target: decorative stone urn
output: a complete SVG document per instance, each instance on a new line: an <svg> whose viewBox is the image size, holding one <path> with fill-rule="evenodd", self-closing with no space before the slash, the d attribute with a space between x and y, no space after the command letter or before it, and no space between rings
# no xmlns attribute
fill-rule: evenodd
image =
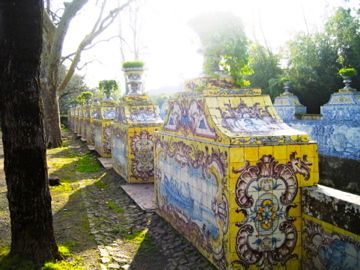
<svg viewBox="0 0 360 270"><path fill-rule="evenodd" d="M360 119L360 92L350 86L351 81L350 77L344 76L344 78L345 87L332 94L328 103L324 104L321 108L321 112L324 120L337 121L349 121L351 122Z"/></svg>
<svg viewBox="0 0 360 270"><path fill-rule="evenodd" d="M143 79L144 67L142 62L137 62L133 61L135 62L128 62L124 63L123 68L124 73L125 75L126 91L126 95L142 95L143 93ZM126 63L128 63L131 65L126 65ZM138 65L135 64L138 63ZM133 63L132 65L130 64Z"/></svg>
<svg viewBox="0 0 360 270"><path fill-rule="evenodd" d="M112 161L114 170L125 179L128 183L146 183L153 182L154 178L154 161L153 154L154 142L153 138L154 133L163 123L159 115L159 109L149 98L143 91L143 80L142 82L143 67L136 67L124 68L127 89L125 96L122 97L117 108L117 116L112 125Z"/></svg>

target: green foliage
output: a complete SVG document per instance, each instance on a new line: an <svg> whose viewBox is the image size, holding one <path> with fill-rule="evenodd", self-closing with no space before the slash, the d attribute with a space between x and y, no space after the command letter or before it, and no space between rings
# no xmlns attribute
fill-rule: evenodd
<svg viewBox="0 0 360 270"><path fill-rule="evenodd" d="M288 75L292 82L292 92L298 96L300 100L308 109L308 113L319 113L320 106L327 102L330 96L335 90L339 89L341 85L336 75L339 68L337 49L333 45L331 40L325 33L316 33L318 34L310 35L300 34L295 37L296 38L288 43L289 56L289 62Z"/></svg>
<svg viewBox="0 0 360 270"><path fill-rule="evenodd" d="M279 77L282 76L283 72L279 66L279 61L280 57L272 52L261 45L256 43L253 43L250 48L249 53L249 65L254 72L254 73L246 78L251 82L251 86L255 88L261 88L264 94L270 94L273 99L277 93L282 91L275 91L275 87L274 80L278 80Z"/></svg>
<svg viewBox="0 0 360 270"><path fill-rule="evenodd" d="M107 96L105 97L109 97L120 88L115 80L103 80L99 82L99 87L100 91L104 93Z"/></svg>
<svg viewBox="0 0 360 270"><path fill-rule="evenodd" d="M299 96L300 100L308 109L308 113L318 113L320 106L324 104L328 101L331 94L338 89L342 88L342 84L336 75L341 67L353 67L356 69L360 69L360 27L359 18L352 15L351 11L340 7L327 21L323 32L309 35L300 34L288 43L289 74L293 87L293 92ZM360 81L358 77L354 77L352 85L356 88L360 88Z"/></svg>
<svg viewBox="0 0 360 270"><path fill-rule="evenodd" d="M351 10L340 7L337 10L334 15L329 18L325 25L325 32L329 37L332 41L334 47L338 48L338 62L343 66L350 66L358 68L360 64L359 62L360 58L360 24L359 17L356 17L351 14Z"/></svg>
<svg viewBox="0 0 360 270"><path fill-rule="evenodd" d="M93 92L87 91L85 91L80 94L80 95L75 98L75 102L73 103L78 104L80 104L81 105L89 103L89 102L91 99L93 95Z"/></svg>
<svg viewBox="0 0 360 270"><path fill-rule="evenodd" d="M204 55L204 69L205 73L211 76L217 76L223 73L232 76L236 84L240 86L247 86L251 83L244 77L247 75L251 75L253 72L251 68L248 64L248 42L241 20L237 17L230 13L212 13L200 16L190 22L190 24L199 36L202 44L202 51Z"/></svg>
<svg viewBox="0 0 360 270"><path fill-rule="evenodd" d="M340 69L338 73L339 73L339 75L343 76L352 77L357 75L357 72L355 68L344 68Z"/></svg>
<svg viewBox="0 0 360 270"><path fill-rule="evenodd" d="M76 105L77 104L76 99L76 97L80 95L80 94L88 89L84 81L84 77L77 74L74 74L64 90L60 93L59 99L60 113L63 115L67 114L68 109L72 106ZM60 73L61 81L65 75L66 68L63 65L60 69Z"/></svg>
<svg viewBox="0 0 360 270"><path fill-rule="evenodd" d="M144 66L144 62L142 61L126 61L128 62L124 62L122 65L122 66L124 69L131 68L142 68Z"/></svg>
<svg viewBox="0 0 360 270"><path fill-rule="evenodd" d="M76 171L78 172L87 173L99 172L101 170L101 166L95 158L90 154L85 154L80 157L77 163Z"/></svg>
<svg viewBox="0 0 360 270"><path fill-rule="evenodd" d="M72 254L69 247L65 245L59 245L58 248L58 250L61 256L64 257L68 257L72 256Z"/></svg>

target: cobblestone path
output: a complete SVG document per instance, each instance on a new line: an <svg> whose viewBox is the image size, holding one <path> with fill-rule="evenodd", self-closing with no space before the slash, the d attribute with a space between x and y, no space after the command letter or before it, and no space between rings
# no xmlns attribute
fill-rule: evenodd
<svg viewBox="0 0 360 270"><path fill-rule="evenodd" d="M115 173L110 172L108 177L101 180L106 184L106 188L100 189L93 185L85 188L81 189L82 195L86 205L91 231L94 236L97 243L100 255L101 269L117 269L156 270L164 269L165 270L190 270L214 269L204 257L203 258L194 247L161 218L157 214L143 211L133 202L121 188L120 185L124 183ZM125 229L129 235L134 232L146 232L151 242L150 247L144 247L145 252L138 251L138 255L129 254L129 250L126 250L126 244L117 236L123 232L117 228ZM119 208L122 215L115 214L108 206L109 202L115 202Z"/></svg>
<svg viewBox="0 0 360 270"><path fill-rule="evenodd" d="M91 265L90 270L120 269L147 270L210 270L214 268L195 248L160 217L153 212L146 212L140 209L119 186L125 183L114 171L111 170L103 173L101 180L102 185L90 184L85 181L79 181L79 199L83 201L87 214L90 229L88 233L93 235L98 251L98 258L93 258L91 262L85 265ZM10 245L10 222L7 203L5 179L3 169L2 143L0 141L0 247ZM83 143L77 140L71 142L77 148L81 148L81 152L88 151ZM130 243L138 241L138 246ZM98 267L95 267L97 259L99 260ZM134 251L133 246L139 247ZM67 230L72 230L69 225ZM60 231L67 228L59 228ZM60 225L54 223L55 227Z"/></svg>

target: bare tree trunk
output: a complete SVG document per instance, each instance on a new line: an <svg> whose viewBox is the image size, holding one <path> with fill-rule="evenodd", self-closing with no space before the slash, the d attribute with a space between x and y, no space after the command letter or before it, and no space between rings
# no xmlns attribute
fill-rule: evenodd
<svg viewBox="0 0 360 270"><path fill-rule="evenodd" d="M105 16L104 14L105 6L108 0L103 0L99 10L98 17L92 29L83 39L74 53L68 59L71 63L65 77L61 79L59 77L59 72L62 61L61 56L64 40L71 22L78 12L90 0L73 0L66 4L63 14L58 24L55 25L51 20L50 16L45 12L44 21L44 39L47 45L43 53L42 64L42 94L45 104L45 113L46 117L45 121L46 139L48 147L57 147L61 145L61 138L60 119L58 97L64 90L75 72L77 66L80 61L82 51L90 48L93 41L105 30L110 26L122 10L135 0L128 0L122 5L112 10Z"/></svg>
<svg viewBox="0 0 360 270"><path fill-rule="evenodd" d="M56 91L50 88L46 87L42 89L42 95L44 106L44 111L45 119L44 117L45 133L45 139L47 148L52 148L61 146L62 142L61 130L60 115L59 105L57 93Z"/></svg>
<svg viewBox="0 0 360 270"><path fill-rule="evenodd" d="M8 190L7 196L9 203L11 222L11 236L12 240L10 256L19 256L28 258L40 265L47 261L59 258L58 249L54 237L51 207L51 198L48 186L48 179L46 157L46 151L44 139L43 116L41 107L39 77L40 65L40 57L42 42L42 20L43 0L8 0L0 2L0 94L1 124L3 135L4 154L5 160L4 165Z"/></svg>

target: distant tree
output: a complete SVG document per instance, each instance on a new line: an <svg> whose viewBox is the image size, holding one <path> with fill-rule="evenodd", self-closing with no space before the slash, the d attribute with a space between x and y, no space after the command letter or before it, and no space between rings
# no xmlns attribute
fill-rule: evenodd
<svg viewBox="0 0 360 270"><path fill-rule="evenodd" d="M164 94L159 94L161 95L154 95L150 96L151 100L160 108L162 107L165 102L169 99L169 96Z"/></svg>
<svg viewBox="0 0 360 270"><path fill-rule="evenodd" d="M88 88L85 83L84 80L83 76L81 76L75 73L72 77L71 79L64 90L59 96L59 102L60 114L62 115L66 115L69 109L72 105L76 105L74 103L75 98ZM61 73L61 77L65 75L65 68L63 65Z"/></svg>
<svg viewBox="0 0 360 270"><path fill-rule="evenodd" d="M74 99L74 103L80 105L88 104L90 101L93 95L93 92L87 91L85 91L83 92Z"/></svg>
<svg viewBox="0 0 360 270"><path fill-rule="evenodd" d="M353 67L360 71L360 23L358 15L352 14L352 11L344 8L338 8L334 14L325 23L324 31L313 34L300 34L288 43L289 75L291 79L293 87L293 92L297 94L304 105L308 107L308 111L312 113L318 113L321 105L327 102L332 93L343 87L342 80L338 74L338 70L343 67ZM352 87L360 89L360 80L357 75L353 79Z"/></svg>
<svg viewBox="0 0 360 270"><path fill-rule="evenodd" d="M209 75L215 76L224 73L234 77L235 83L241 86L248 86L250 82L245 79L245 75L250 75L252 71L248 64L248 42L243 25L239 17L237 17L230 13L224 13L218 12L216 13L211 13L200 16L190 21L191 26L199 36L202 44L202 51L204 55L204 72Z"/></svg>
<svg viewBox="0 0 360 270"><path fill-rule="evenodd" d="M351 9L338 8L334 15L329 18L325 25L325 32L332 44L337 50L338 54L338 63L343 67L353 67L360 71L360 23L359 16L353 15ZM356 88L360 89L360 77L354 77L352 85Z"/></svg>
<svg viewBox="0 0 360 270"><path fill-rule="evenodd" d="M4 150L4 164L7 187L7 193L11 222L11 250L9 256L18 259L13 262L18 263L20 258L29 259L37 264L39 268L46 261L54 260L60 258L54 236L51 206L51 198L48 185L48 176L46 158L46 147L44 137L43 115L41 105L39 77L40 69L40 57L42 45L42 18L43 4L42 0L9 0L0 2L1 25L0 30L0 102L2 135ZM12 265L13 269L28 269L20 266Z"/></svg>
<svg viewBox="0 0 360 270"><path fill-rule="evenodd" d="M280 57L267 49L263 46L257 43L253 43L250 47L249 54L249 64L250 68L254 71L254 73L246 77L251 83L251 87L255 87L263 89L263 93L270 94L273 99L278 93L275 89L280 89L275 86L276 85L275 81L279 79L283 75L283 71L280 67L279 63Z"/></svg>
<svg viewBox="0 0 360 270"><path fill-rule="evenodd" d="M292 83L293 89L292 91L299 96L300 101L308 108L308 112L313 113L319 113L320 107L322 105L328 101L331 94L332 93L341 87L341 81L337 75L340 65L337 61L338 57L338 52L337 48L333 46L332 40L324 33L319 33L311 35L299 34L293 40L288 43L289 56L289 66L288 73Z"/></svg>

